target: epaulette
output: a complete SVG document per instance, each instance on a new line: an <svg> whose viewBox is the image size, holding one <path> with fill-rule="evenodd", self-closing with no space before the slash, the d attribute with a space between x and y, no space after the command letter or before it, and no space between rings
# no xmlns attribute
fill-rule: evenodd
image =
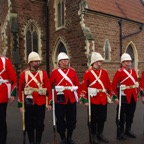
<svg viewBox="0 0 144 144"><path fill-rule="evenodd" d="M69 67L69 69L73 70L74 71L76 70L72 67Z"/></svg>
<svg viewBox="0 0 144 144"><path fill-rule="evenodd" d="M105 72L109 72L107 70L103 68L102 70L107 71Z"/></svg>
<svg viewBox="0 0 144 144"><path fill-rule="evenodd" d="M121 68L118 69L119 73L120 72L124 70Z"/></svg>
<svg viewBox="0 0 144 144"><path fill-rule="evenodd" d="M58 69L58 66L56 69L55 67L52 71L52 72Z"/></svg>
<svg viewBox="0 0 144 144"><path fill-rule="evenodd" d="M84 72L87 73L91 71L91 69L88 69Z"/></svg>

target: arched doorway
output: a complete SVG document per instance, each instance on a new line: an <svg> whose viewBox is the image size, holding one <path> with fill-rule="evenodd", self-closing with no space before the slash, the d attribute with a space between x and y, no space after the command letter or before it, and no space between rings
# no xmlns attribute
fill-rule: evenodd
<svg viewBox="0 0 144 144"><path fill-rule="evenodd" d="M134 57L134 53L133 49L131 45L129 45L126 51L126 53L127 53L131 56L132 60L132 68L134 68L135 61Z"/></svg>
<svg viewBox="0 0 144 144"><path fill-rule="evenodd" d="M67 54L68 55L69 55L65 44L62 40L59 40L56 45L53 55L53 58L52 56L54 67L57 67L57 57L60 52L63 52Z"/></svg>

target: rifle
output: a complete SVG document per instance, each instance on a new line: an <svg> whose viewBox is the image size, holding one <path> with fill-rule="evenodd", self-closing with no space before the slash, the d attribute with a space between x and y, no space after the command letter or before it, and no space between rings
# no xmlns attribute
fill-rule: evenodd
<svg viewBox="0 0 144 144"><path fill-rule="evenodd" d="M89 136L89 143L92 144L93 144L92 140L91 127L91 103L90 98L89 91L88 89L88 105L89 103L88 110L88 122ZM89 89L89 87L87 88Z"/></svg>
<svg viewBox="0 0 144 144"><path fill-rule="evenodd" d="M122 96L121 90L122 90L120 85L119 90L119 105L118 109L119 107L118 112L118 119L116 123L117 125L117 133L118 135L121 134L121 129L120 120L121 106L121 94Z"/></svg>
<svg viewBox="0 0 144 144"><path fill-rule="evenodd" d="M52 92L53 106L53 126L54 140L54 144L56 144L56 128L55 115L55 105L54 92L54 88L53 87Z"/></svg>
<svg viewBox="0 0 144 144"><path fill-rule="evenodd" d="M22 123L23 137L23 144L26 144L26 136L25 123L25 109L24 96L24 92L22 90Z"/></svg>

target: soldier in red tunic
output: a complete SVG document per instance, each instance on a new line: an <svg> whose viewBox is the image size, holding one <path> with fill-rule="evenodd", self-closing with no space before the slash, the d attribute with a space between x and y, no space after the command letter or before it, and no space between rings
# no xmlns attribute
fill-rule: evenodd
<svg viewBox="0 0 144 144"><path fill-rule="evenodd" d="M89 105L88 101L88 97L90 97L91 106L90 104L91 110L91 127L92 139L92 143L96 144L98 143L98 139L106 143L110 142L108 140L105 136L103 136L104 123L105 123L107 116L107 97L108 93L111 97L112 92L110 80L108 74L108 72L104 69L102 67L102 61L104 60L100 53L94 52L91 57L91 64L92 68L88 69L84 74L82 85L82 90L81 94L83 103L87 106Z"/></svg>
<svg viewBox="0 0 144 144"><path fill-rule="evenodd" d="M55 112L57 120L56 122L58 134L59 132L61 139L61 144L74 144L74 141L70 138L72 138L73 129L74 130L76 126L76 102L78 102L79 101L80 87L79 81L75 71L73 68L69 67L69 58L65 53L61 52L58 56L58 61L57 59L58 65L59 67L53 70L50 77L51 85L53 87L55 87ZM66 140L65 132L67 128L67 138Z"/></svg>
<svg viewBox="0 0 144 144"><path fill-rule="evenodd" d="M12 102L15 100L16 92L16 74L14 69L9 59L5 57L0 57L0 144L6 144L7 132L6 115L6 114L8 99L11 103Z"/></svg>
<svg viewBox="0 0 144 144"><path fill-rule="evenodd" d="M126 139L126 135L133 138L136 138L135 133L134 135L131 131L131 128L133 121L134 114L136 107L137 98L138 94L138 80L137 75L135 70L131 68L131 62L132 60L129 54L125 53L121 56L121 63L122 67L117 70L114 76L112 84L113 92L113 98L111 99L115 100L116 104L118 105L117 108L117 115L116 119L117 129L117 139ZM126 130L125 127L125 121L126 123Z"/></svg>
<svg viewBox="0 0 144 144"><path fill-rule="evenodd" d="M140 94L143 105L144 103L144 70L141 75L140 84L139 88L140 90Z"/></svg>
<svg viewBox="0 0 144 144"><path fill-rule="evenodd" d="M35 52L31 52L28 57L28 60L29 68L23 71L20 75L19 87L18 106L19 107L21 112L22 112L22 91L24 91L24 96L25 102L24 100L25 106L25 117L26 131L27 131L30 144L34 144L35 138L35 129L36 131L36 144L40 144L41 142L42 135L44 128L45 111L46 103L48 103L48 110L52 109L51 108L50 102L52 97L51 94L51 88L49 79L46 71L39 68L41 59L40 60L40 56ZM47 99L46 97L48 97L48 101Z"/></svg>

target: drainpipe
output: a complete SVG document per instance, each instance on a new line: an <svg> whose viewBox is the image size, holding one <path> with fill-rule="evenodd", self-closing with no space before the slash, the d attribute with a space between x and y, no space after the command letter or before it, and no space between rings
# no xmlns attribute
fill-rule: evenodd
<svg viewBox="0 0 144 144"><path fill-rule="evenodd" d="M122 54L122 19L120 19L118 23L119 23L120 29L120 58Z"/></svg>
<svg viewBox="0 0 144 144"><path fill-rule="evenodd" d="M46 14L46 70L49 75L50 70L49 67L49 41L48 43L49 37L48 36L49 32L48 29L49 31L48 24L48 6L49 0L46 0L46 8L45 6Z"/></svg>

